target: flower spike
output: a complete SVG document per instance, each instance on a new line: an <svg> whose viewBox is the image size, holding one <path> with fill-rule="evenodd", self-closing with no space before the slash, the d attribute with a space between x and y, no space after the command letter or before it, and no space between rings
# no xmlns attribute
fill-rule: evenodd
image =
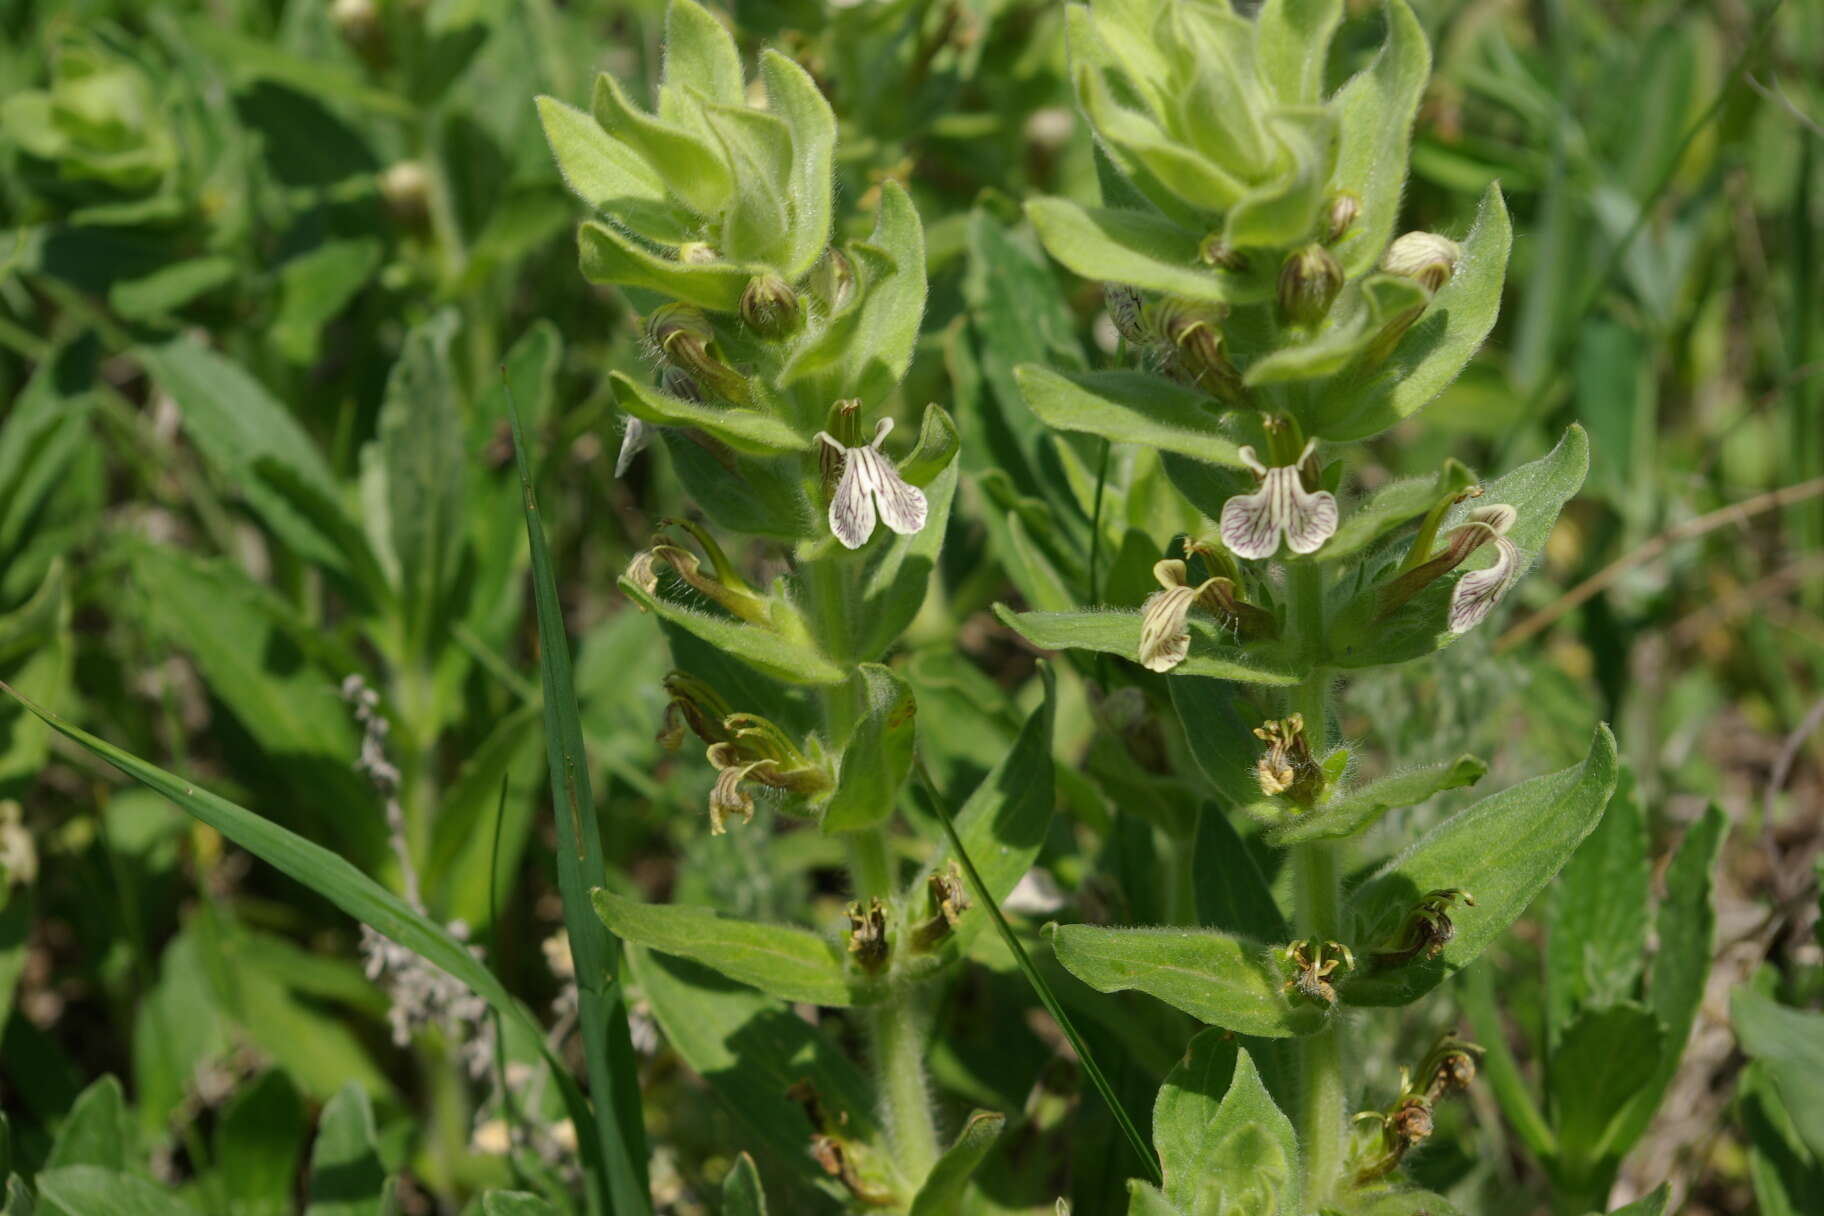
<svg viewBox="0 0 1824 1216"><path fill-rule="evenodd" d="M1253 447L1243 447L1238 455L1263 483L1255 494L1232 496L1223 506L1220 522L1221 538L1238 557L1257 560L1271 557L1278 551L1282 535L1293 554L1313 554L1335 533L1338 525L1338 508L1334 496L1327 491L1307 491L1301 479L1300 468L1315 449L1315 440L1308 442L1298 461L1290 465L1268 468L1259 461Z"/></svg>
<svg viewBox="0 0 1824 1216"><path fill-rule="evenodd" d="M838 455L843 467L829 506L829 520L832 532L847 549L861 548L873 534L877 519L898 535L914 535L925 526L928 506L923 492L907 483L879 448L894 424L891 418L881 418L869 444L849 448L825 431L815 437Z"/></svg>

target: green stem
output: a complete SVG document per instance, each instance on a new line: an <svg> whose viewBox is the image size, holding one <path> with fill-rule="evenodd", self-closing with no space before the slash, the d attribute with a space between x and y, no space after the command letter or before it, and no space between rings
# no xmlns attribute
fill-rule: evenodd
<svg viewBox="0 0 1824 1216"><path fill-rule="evenodd" d="M940 1153L924 1067L928 1022L919 988L904 984L896 986L888 999L866 1013L866 1023L877 1098L884 1111L888 1133L902 1174L915 1186L921 1183ZM892 908L897 892L886 826L847 833L853 890L858 899L878 896ZM894 910L889 913L890 922L903 925L906 919Z"/></svg>
<svg viewBox="0 0 1824 1216"><path fill-rule="evenodd" d="M1323 1030L1298 1040L1300 1071L1297 1121L1304 1168L1304 1204L1308 1209L1328 1200L1341 1176L1346 1137L1345 1088L1341 1062L1340 1029L1334 1021ZM1328 841L1296 845L1292 851L1296 930L1315 945L1342 938L1337 848ZM1308 654L1317 654L1325 625L1321 567L1305 560L1289 566L1292 618L1296 637ZM1291 692L1291 709L1301 714L1313 754L1321 760L1328 747L1329 675L1319 666Z"/></svg>
<svg viewBox="0 0 1824 1216"><path fill-rule="evenodd" d="M940 1154L924 1064L928 1022L918 988L902 987L892 997L866 1014L877 1097L884 1109L888 1133L901 1171L914 1188L921 1185Z"/></svg>
<svg viewBox="0 0 1824 1216"><path fill-rule="evenodd" d="M859 900L874 896L890 903L894 899L896 891L886 826L878 827L847 833L852 880L855 895Z"/></svg>

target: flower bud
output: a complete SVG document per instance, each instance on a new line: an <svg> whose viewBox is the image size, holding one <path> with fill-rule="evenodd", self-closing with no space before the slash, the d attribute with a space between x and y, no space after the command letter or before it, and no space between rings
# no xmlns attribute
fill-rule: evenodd
<svg viewBox="0 0 1824 1216"><path fill-rule="evenodd" d="M415 226L423 223L429 215L431 181L425 167L417 160L401 160L388 167L379 178L379 191L388 209L400 223Z"/></svg>
<svg viewBox="0 0 1824 1216"><path fill-rule="evenodd" d="M706 242L694 241L681 244L677 250L678 262L689 265L696 265L713 263L719 260L719 255L713 246Z"/></svg>
<svg viewBox="0 0 1824 1216"><path fill-rule="evenodd" d="M1323 239L1324 245L1335 245L1346 235L1359 217L1362 209L1360 199L1349 191L1340 191L1330 197L1324 212L1325 229Z"/></svg>
<svg viewBox="0 0 1824 1216"><path fill-rule="evenodd" d="M1247 269L1248 262L1246 256L1223 240L1220 233L1212 233L1204 238L1199 244L1199 256L1206 265L1233 273L1240 273Z"/></svg>
<svg viewBox="0 0 1824 1216"><path fill-rule="evenodd" d="M673 671L664 678L664 687L671 698L666 711L667 720L676 716L706 744L729 742L734 736L725 721L730 715L730 708L717 691L701 679L680 671Z"/></svg>
<svg viewBox="0 0 1824 1216"><path fill-rule="evenodd" d="M331 19L339 34L357 51L365 54L378 43L381 33L378 7L375 0L335 0L331 10Z"/></svg>
<svg viewBox="0 0 1824 1216"><path fill-rule="evenodd" d="M1220 324L1225 314L1220 308L1178 300L1160 302L1153 324L1171 345L1167 370L1176 378L1194 385L1228 405L1241 405L1245 400L1245 390L1240 374L1226 354Z"/></svg>
<svg viewBox="0 0 1824 1216"><path fill-rule="evenodd" d="M715 344L715 331L705 315L693 307L675 303L662 306L651 315L647 328L648 336L667 365L683 372L701 389L707 389L730 403L745 404L749 396L749 387L745 378L722 360Z"/></svg>
<svg viewBox="0 0 1824 1216"><path fill-rule="evenodd" d="M788 337L800 329L803 322L803 312L796 293L784 279L775 274L767 273L755 277L749 281L740 298L739 309L743 321L761 337L775 341Z"/></svg>
<svg viewBox="0 0 1824 1216"><path fill-rule="evenodd" d="M859 902L851 902L845 911L849 922L848 949L861 970L870 974L876 974L886 966L890 952L890 943L885 932L885 908L879 897L871 897L865 909Z"/></svg>
<svg viewBox="0 0 1824 1216"><path fill-rule="evenodd" d="M832 245L812 269L806 281L806 288L821 305L826 315L841 310L853 296L856 278L854 267L847 255Z"/></svg>
<svg viewBox="0 0 1824 1216"><path fill-rule="evenodd" d="M1278 304L1282 320L1302 326L1311 326L1321 322L1344 283L1344 271L1334 255L1322 245L1313 243L1291 254L1282 267L1278 285Z"/></svg>
<svg viewBox="0 0 1824 1216"><path fill-rule="evenodd" d="M1414 279L1433 294L1449 281L1461 256L1460 245L1435 233L1416 231L1404 234L1391 244L1382 258L1381 269L1388 273Z"/></svg>

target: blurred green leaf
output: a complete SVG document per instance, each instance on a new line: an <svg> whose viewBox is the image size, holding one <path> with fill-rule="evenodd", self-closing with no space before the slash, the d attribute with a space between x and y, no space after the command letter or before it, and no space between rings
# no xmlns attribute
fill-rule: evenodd
<svg viewBox="0 0 1824 1216"><path fill-rule="evenodd" d="M118 1080L110 1075L96 1080L79 1096L59 1130L45 1161L45 1170L74 1166L92 1166L119 1171L138 1164L139 1154L132 1124L129 1120L122 1088Z"/></svg>
<svg viewBox="0 0 1824 1216"><path fill-rule="evenodd" d="M1797 1133L1816 1161L1824 1162L1824 1089L1815 1080L1824 1074L1824 1015L1783 1006L1746 985L1735 988L1731 996L1732 1024L1743 1050L1752 1058L1763 1063Z"/></svg>
<svg viewBox="0 0 1824 1216"><path fill-rule="evenodd" d="M561 1216L560 1210L541 1197L530 1193L517 1191L489 1191L482 1197L481 1216Z"/></svg>
<svg viewBox="0 0 1824 1216"><path fill-rule="evenodd" d="M237 1213L253 1216L278 1216L291 1210L294 1185L306 1131L306 1118L301 1096L283 1071L271 1068L237 1092L224 1109L214 1131L214 1158L221 1189Z"/></svg>
<svg viewBox="0 0 1824 1216"><path fill-rule="evenodd" d="M723 1182L722 1191L723 1216L767 1216L767 1204L758 1169L751 1155L743 1151L738 1155Z"/></svg>
<svg viewBox="0 0 1824 1216"><path fill-rule="evenodd" d="M304 364L315 360L322 328L340 314L379 270L384 253L381 242L374 236L328 241L286 261L278 269L279 303L270 334L275 347L293 363Z"/></svg>
<svg viewBox="0 0 1824 1216"><path fill-rule="evenodd" d="M309 1201L305 1216L384 1216L383 1197L387 1187L387 1174L380 1157L373 1111L366 1091L353 1081L337 1092L323 1109L310 1162Z"/></svg>
<svg viewBox="0 0 1824 1216"><path fill-rule="evenodd" d="M110 306L123 317L132 320L159 320L232 281L240 270L234 259L216 254L176 262L144 277L116 282L110 287L108 295Z"/></svg>
<svg viewBox="0 0 1824 1216"><path fill-rule="evenodd" d="M1665 897L1658 907L1655 923L1657 946L1648 969L1647 1003L1666 1028L1667 1049L1653 1078L1636 1097L1620 1140L1625 1150L1643 1135L1672 1082L1702 1004L1716 946L1715 874L1729 829L1729 817L1713 802L1688 830L1665 873Z"/></svg>
<svg viewBox="0 0 1824 1216"><path fill-rule="evenodd" d="M1557 1167L1581 1191L1591 1178L1599 1178L1627 1147L1619 1140L1626 1106L1657 1069L1667 1045L1664 1027L1656 1015L1636 1002L1624 1002L1583 1011L1565 1029L1551 1060L1549 1096L1561 1155Z"/></svg>
<svg viewBox="0 0 1824 1216"><path fill-rule="evenodd" d="M48 1169L37 1176L38 1210L44 1216L196 1216L196 1210L153 1182L122 1171L84 1164ZM13 1207L9 1194L8 1212Z"/></svg>
<svg viewBox="0 0 1824 1216"><path fill-rule="evenodd" d="M935 1163L909 1208L909 1216L960 1216L970 1178L996 1143L1006 1123L1006 1117L998 1112L976 1110L968 1117L953 1143Z"/></svg>
<svg viewBox="0 0 1824 1216"><path fill-rule="evenodd" d="M1206 803L1199 812L1193 845L1194 898L1199 925L1261 942L1280 942L1290 938L1289 928L1271 889L1248 847L1220 807Z"/></svg>
<svg viewBox="0 0 1824 1216"><path fill-rule="evenodd" d="M1546 945L1545 962L1548 1044L1555 1044L1580 1009L1613 1005L1632 996L1645 961L1650 904L1647 830L1630 767L1622 766L1616 790L1600 823L1572 856L1559 879L1548 891L1545 903Z"/></svg>
<svg viewBox="0 0 1824 1216"><path fill-rule="evenodd" d="M189 336L157 346L139 348L136 354L152 376L174 400L184 420L185 432L211 465L237 489L270 528L303 557L346 572L351 564L339 543L348 525L326 528L317 516L318 507L342 502L339 487L313 441L288 410L245 370ZM267 460L290 475L290 482L277 484L259 466ZM291 487L310 497L302 504Z"/></svg>
<svg viewBox="0 0 1824 1216"><path fill-rule="evenodd" d="M660 955L635 945L626 952L632 971L670 1045L712 1087L770 1155L793 1175L801 1190L838 1198L845 1193L814 1161L807 1149L815 1132L802 1104L789 1096L795 1083L808 1081L831 1127L840 1128L845 1142L862 1147L883 1164L890 1162L876 1118L876 1098L867 1082L828 1036L795 1014L786 1004L687 960ZM812 1210L831 1210L836 1206L826 1200Z"/></svg>

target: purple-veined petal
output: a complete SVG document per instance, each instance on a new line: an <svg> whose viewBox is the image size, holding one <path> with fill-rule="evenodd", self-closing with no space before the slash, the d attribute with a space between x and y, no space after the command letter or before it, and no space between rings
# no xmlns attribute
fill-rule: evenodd
<svg viewBox="0 0 1824 1216"><path fill-rule="evenodd" d="M1519 576L1520 554L1513 542L1503 537L1496 537L1493 542L1497 551L1497 559L1490 567L1465 574L1458 581L1452 592L1448 620L1449 629L1455 633L1467 632L1485 618Z"/></svg>

